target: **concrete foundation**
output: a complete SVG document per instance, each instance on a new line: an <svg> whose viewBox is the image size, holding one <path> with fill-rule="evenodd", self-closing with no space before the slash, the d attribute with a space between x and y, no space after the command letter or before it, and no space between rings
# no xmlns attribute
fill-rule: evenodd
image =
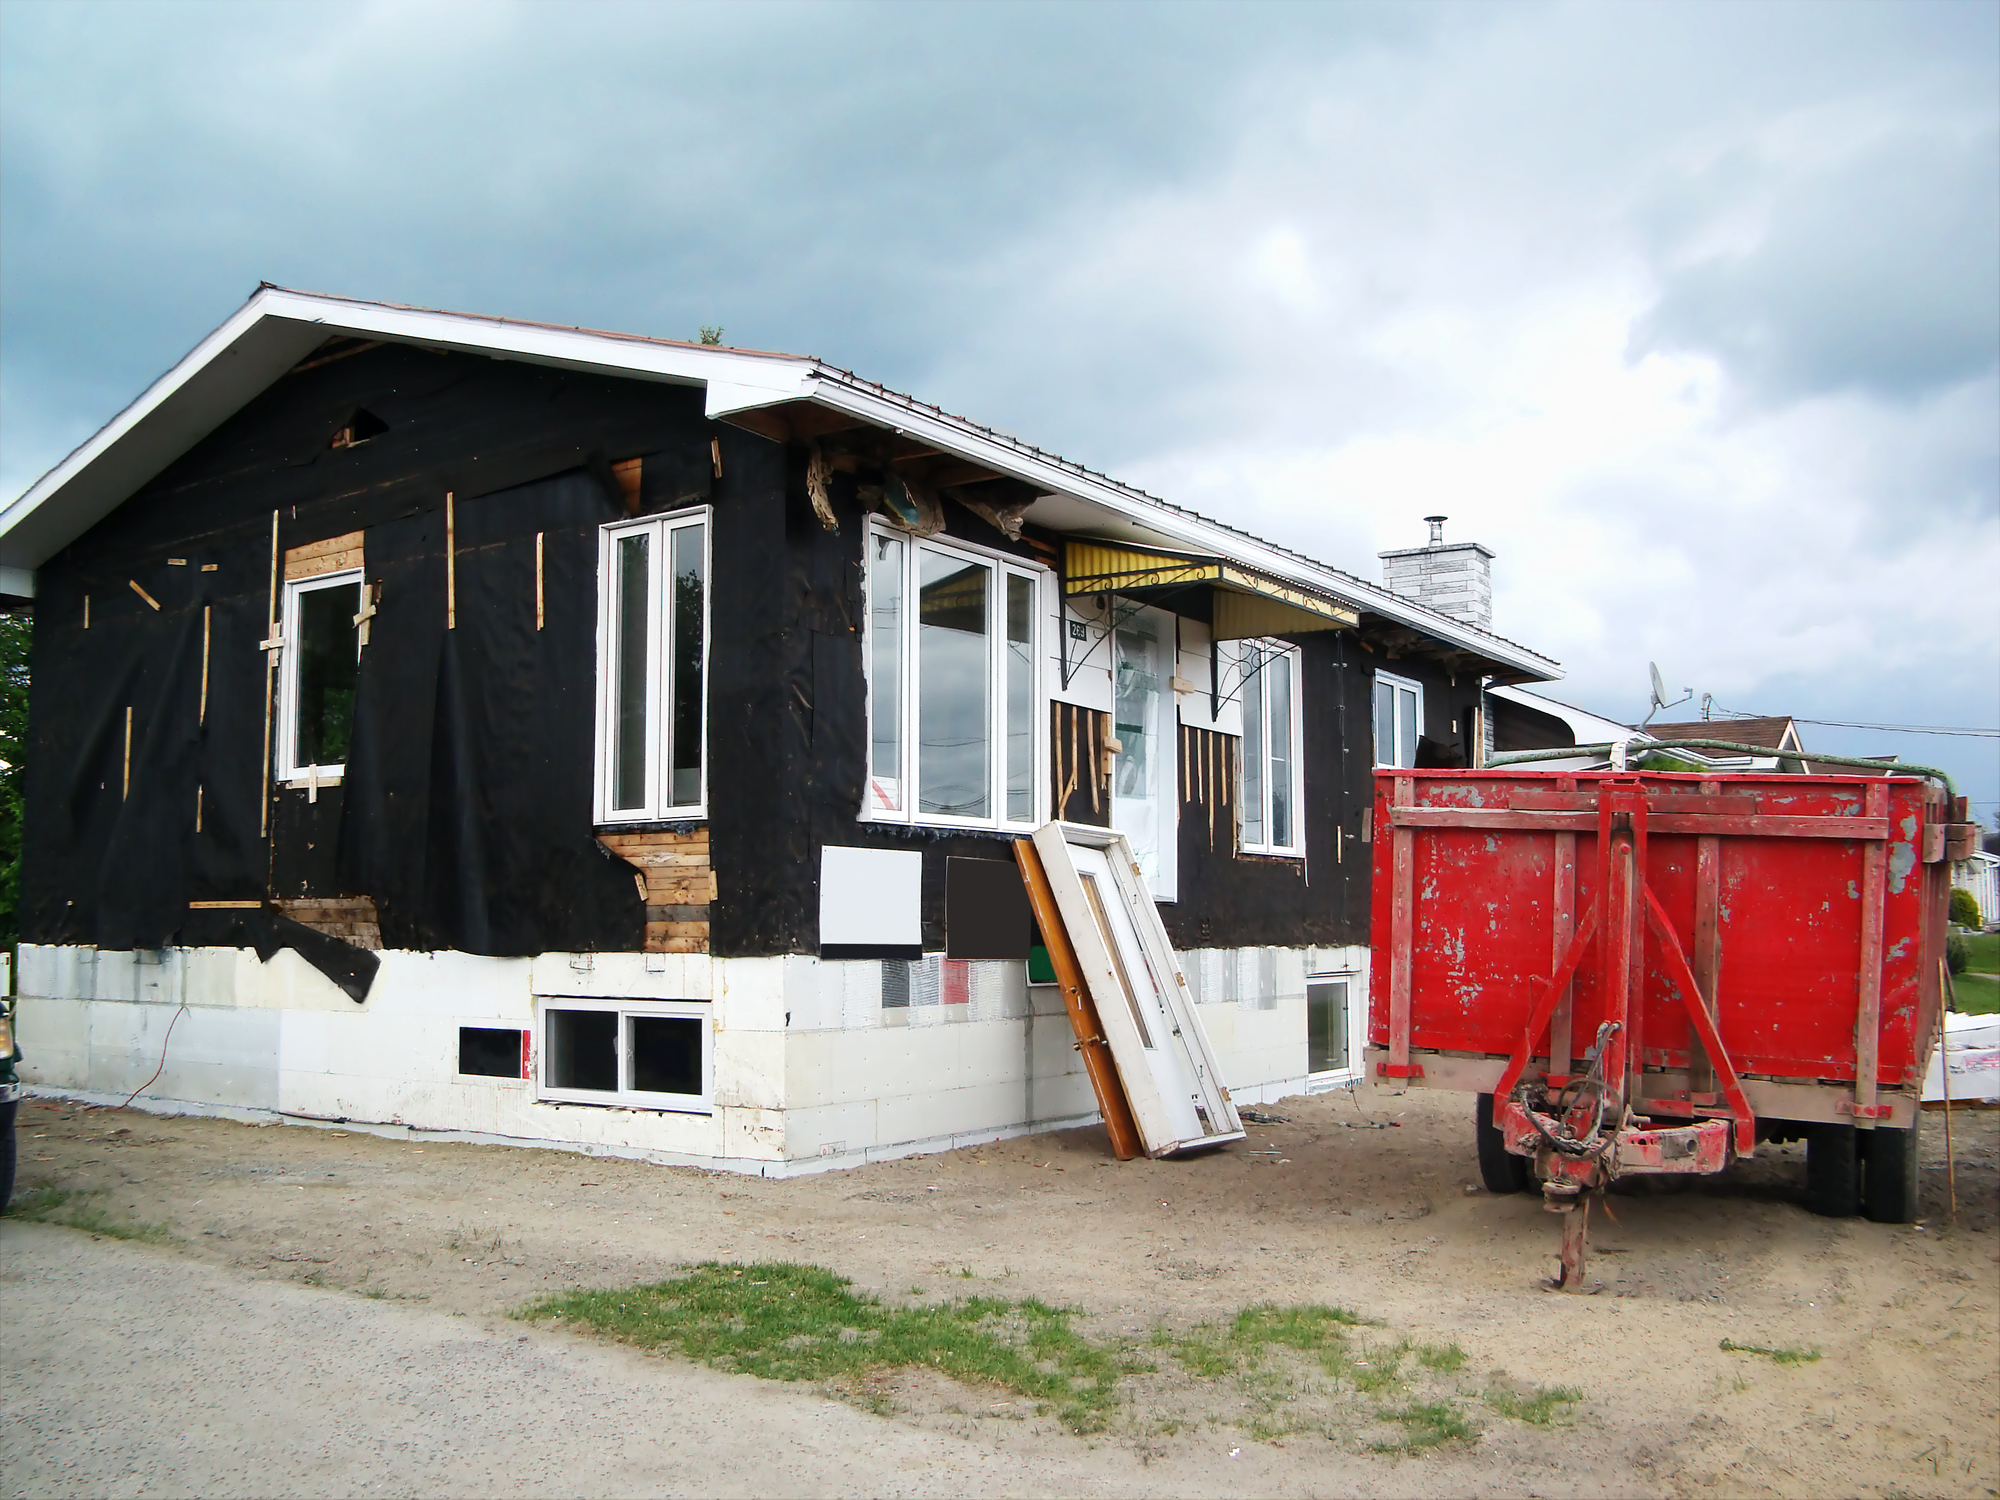
<svg viewBox="0 0 2000 1500"><path fill-rule="evenodd" d="M22 1078L38 1089L113 1103L134 1092L143 1107L504 1141L782 1176L1090 1122L1097 1112L1057 990L1029 984L1023 963L948 964L935 953L909 965L796 957L717 959L705 955L545 954L529 960L387 950L368 1002L358 1005L287 949L262 964L252 950L182 949L132 953L22 944L19 981ZM1354 1081L1365 1024L1366 949L1208 949L1182 956L1231 1092L1243 1104ZM539 1080L460 1075L460 1027L514 1027L531 1033L532 1073L541 1074L545 1010L594 1000L699 1002L706 1020L706 1096L683 1107L643 1108L547 1100ZM1326 974L1348 980L1354 1069L1307 1075L1307 976Z"/></svg>

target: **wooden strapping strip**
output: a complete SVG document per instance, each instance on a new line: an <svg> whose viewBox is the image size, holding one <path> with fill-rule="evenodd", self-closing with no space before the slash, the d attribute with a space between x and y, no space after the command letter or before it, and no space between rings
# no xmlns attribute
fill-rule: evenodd
<svg viewBox="0 0 2000 1500"><path fill-rule="evenodd" d="M125 715L124 739L123 774L121 793L121 802L129 797L134 708L128 704Z"/></svg>
<svg viewBox="0 0 2000 1500"><path fill-rule="evenodd" d="M151 595L135 580L128 580L129 585L135 593L155 611L159 611L161 607L157 600Z"/></svg>
<svg viewBox="0 0 2000 1500"><path fill-rule="evenodd" d="M264 905L263 900L191 900L188 904L189 910L260 910Z"/></svg>
<svg viewBox="0 0 2000 1500"><path fill-rule="evenodd" d="M1143 1144L1104 1032L1042 864L1031 840L1017 839L1013 850L1077 1040L1077 1047L1100 1108L1114 1154L1122 1161L1144 1155Z"/></svg>
<svg viewBox="0 0 2000 1500"><path fill-rule="evenodd" d="M90 595L86 593L83 600L83 629L88 630L90 626Z"/></svg>
<svg viewBox="0 0 2000 1500"><path fill-rule="evenodd" d="M544 532L537 531L535 538L535 602L536 628L538 632L543 631L545 620L544 589Z"/></svg>
<svg viewBox="0 0 2000 1500"><path fill-rule="evenodd" d="M278 652L274 649L267 651L264 711L264 728L260 794L260 837L268 837L272 728ZM279 511L273 509L271 523L270 578L267 639L276 639L278 632L278 592L281 556L279 545Z"/></svg>
<svg viewBox="0 0 2000 1500"><path fill-rule="evenodd" d="M205 725L206 700L208 693L212 613L212 606L204 606L201 681L198 715L198 725Z"/></svg>
<svg viewBox="0 0 2000 1500"><path fill-rule="evenodd" d="M455 629L455 564L456 556L455 533L455 506L453 493L448 491L445 500L447 559L447 629Z"/></svg>
<svg viewBox="0 0 2000 1500"><path fill-rule="evenodd" d="M197 788L197 804L195 822L195 831L198 833L202 831L203 810L203 798L204 788L199 782Z"/></svg>

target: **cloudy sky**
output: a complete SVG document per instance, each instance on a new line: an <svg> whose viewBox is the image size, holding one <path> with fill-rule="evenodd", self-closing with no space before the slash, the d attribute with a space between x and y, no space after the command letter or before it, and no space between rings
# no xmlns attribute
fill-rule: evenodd
<svg viewBox="0 0 2000 1500"><path fill-rule="evenodd" d="M1557 696L1619 718L1645 712L1646 662L1725 708L1829 720L1991 728L2000 720L2000 15L1996 4L956 5L64 4L0 4L0 499L16 495L231 312L261 278L312 290L675 336L720 323L730 343L816 354L1373 579L1379 549L1421 543L1425 513L1496 550L1496 629L1565 663ZM1995 820L2000 740L1804 726L1808 745L1944 764Z"/></svg>

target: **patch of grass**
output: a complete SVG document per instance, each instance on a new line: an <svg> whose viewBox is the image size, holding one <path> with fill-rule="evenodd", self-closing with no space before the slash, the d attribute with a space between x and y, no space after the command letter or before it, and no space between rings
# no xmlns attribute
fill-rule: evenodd
<svg viewBox="0 0 2000 1500"><path fill-rule="evenodd" d="M1488 1406L1502 1415L1538 1426L1550 1426L1558 1416L1567 1415L1568 1408L1582 1401L1584 1396L1582 1391L1572 1387L1537 1388L1532 1395L1524 1396L1516 1392L1500 1389L1488 1390L1483 1398Z"/></svg>
<svg viewBox="0 0 2000 1500"><path fill-rule="evenodd" d="M1424 1367L1444 1373L1454 1373L1464 1366L1467 1359L1465 1352L1455 1342L1444 1346L1420 1345L1417 1350L1418 1360Z"/></svg>
<svg viewBox="0 0 2000 1500"><path fill-rule="evenodd" d="M1402 1388L1401 1360L1414 1347L1405 1339L1391 1344L1362 1345L1357 1357L1348 1358L1339 1367L1329 1364L1330 1372L1343 1375L1353 1383L1357 1390L1370 1395L1379 1395Z"/></svg>
<svg viewBox="0 0 2000 1500"><path fill-rule="evenodd" d="M1239 1369L1239 1355L1218 1338L1212 1325L1202 1325L1191 1334L1171 1339L1168 1346L1175 1357L1191 1373L1204 1378L1217 1378L1234 1373Z"/></svg>
<svg viewBox="0 0 2000 1500"><path fill-rule="evenodd" d="M114 1219L103 1209L86 1201L95 1193L70 1191L44 1185L16 1195L6 1211L7 1217L71 1228L108 1238L156 1244L175 1243L177 1238L166 1224Z"/></svg>
<svg viewBox="0 0 2000 1500"><path fill-rule="evenodd" d="M1816 1362L1822 1358L1819 1348L1776 1347L1739 1343L1726 1338L1719 1342L1719 1348L1727 1352L1740 1352L1758 1354L1771 1358L1777 1364L1786 1365Z"/></svg>
<svg viewBox="0 0 2000 1500"><path fill-rule="evenodd" d="M871 1374L902 1368L930 1368L967 1383L999 1386L1040 1402L1074 1432L1101 1431L1116 1403L1118 1379L1135 1367L1121 1348L1097 1345L1072 1329L1073 1312L1028 1299L1017 1301L979 1297L896 1309L852 1290L850 1281L822 1268L783 1262L740 1266L709 1262L671 1280L617 1291L578 1291L540 1299L516 1314L528 1320L563 1319L641 1348L671 1347L707 1364L779 1380L819 1380L862 1385Z"/></svg>
<svg viewBox="0 0 2000 1500"><path fill-rule="evenodd" d="M1376 1414L1382 1419L1402 1424L1406 1429L1405 1437L1392 1442L1377 1442L1371 1445L1372 1451L1390 1454L1411 1454L1428 1450L1448 1441L1472 1441L1479 1435L1460 1407L1449 1400L1411 1404L1401 1408L1380 1408Z"/></svg>
<svg viewBox="0 0 2000 1500"><path fill-rule="evenodd" d="M2000 976L1986 973L1966 972L1951 976L1958 1011L1967 1014L2000 1014Z"/></svg>
<svg viewBox="0 0 2000 1500"><path fill-rule="evenodd" d="M1968 971L1977 974L2000 975L2000 933L1968 933L1964 939L1968 952Z"/></svg>

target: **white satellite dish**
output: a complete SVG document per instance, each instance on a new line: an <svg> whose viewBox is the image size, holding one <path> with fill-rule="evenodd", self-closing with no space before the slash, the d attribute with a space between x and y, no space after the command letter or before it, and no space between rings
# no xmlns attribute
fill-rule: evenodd
<svg viewBox="0 0 2000 1500"><path fill-rule="evenodd" d="M1649 661L1650 693L1649 711L1642 723L1642 728L1649 723L1654 715L1663 709L1689 700L1692 696L1692 689L1685 689L1682 698L1670 704L1666 698L1666 688L1657 664Z"/></svg>

